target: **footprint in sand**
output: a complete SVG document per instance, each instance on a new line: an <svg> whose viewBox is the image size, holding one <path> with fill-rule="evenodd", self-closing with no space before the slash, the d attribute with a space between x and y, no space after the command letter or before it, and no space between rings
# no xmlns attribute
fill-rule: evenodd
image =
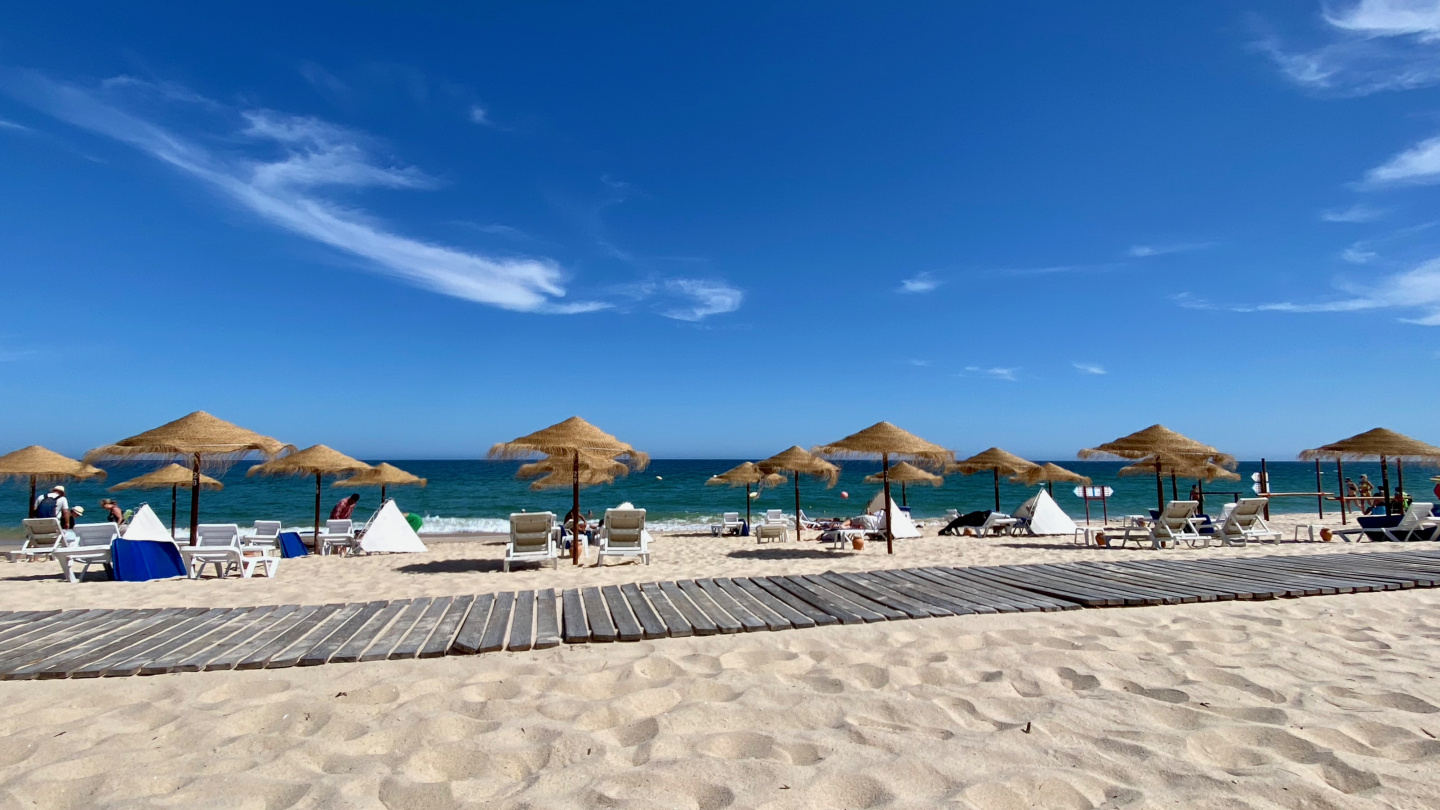
<svg viewBox="0 0 1440 810"><path fill-rule="evenodd" d="M1057 674L1072 691L1084 691L1097 688L1101 685L1099 679L1093 676L1081 673L1069 668L1063 667L1056 670Z"/></svg>
<svg viewBox="0 0 1440 810"><path fill-rule="evenodd" d="M769 735L752 732L728 732L708 736L699 742L696 749L699 753L720 759L733 760L770 758L774 750L775 740Z"/></svg>
<svg viewBox="0 0 1440 810"><path fill-rule="evenodd" d="M857 774L842 774L821 779L803 794L804 806L834 808L865 808L880 807L891 803L894 797L882 784L873 778Z"/></svg>

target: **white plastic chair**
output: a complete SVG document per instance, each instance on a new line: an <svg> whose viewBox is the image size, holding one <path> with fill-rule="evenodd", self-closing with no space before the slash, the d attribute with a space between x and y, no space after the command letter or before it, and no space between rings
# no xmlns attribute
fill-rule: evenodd
<svg viewBox="0 0 1440 810"><path fill-rule="evenodd" d="M1245 546L1251 539L1262 543L1267 540L1278 544L1282 536L1281 532L1271 529L1263 519L1263 513L1269 498L1242 498L1225 516L1223 522L1219 524L1214 536L1225 546Z"/></svg>
<svg viewBox="0 0 1440 810"><path fill-rule="evenodd" d="M738 512L724 512L720 523L711 525L712 536L722 536L730 534L740 535L745 523L741 520Z"/></svg>
<svg viewBox="0 0 1440 810"><path fill-rule="evenodd" d="M26 535L25 539L20 549L8 553L11 562L24 558L31 560L44 559L52 555L55 550L65 547L67 540L58 518L27 518L22 521Z"/></svg>
<svg viewBox="0 0 1440 810"><path fill-rule="evenodd" d="M651 537L645 529L646 513L645 509L607 509L600 537L597 565L603 566L607 557L640 557L647 566L650 562L649 544Z"/></svg>
<svg viewBox="0 0 1440 810"><path fill-rule="evenodd" d="M556 523L556 515L551 512L515 513L510 515L509 538L503 563L503 570L509 573L512 562L539 562L552 561L557 571L559 564L558 542L560 530Z"/></svg>
<svg viewBox="0 0 1440 810"><path fill-rule="evenodd" d="M196 545L180 547L181 554L186 558L190 579L198 579L205 565L214 565L217 577L224 578L231 570L238 571L243 578L251 578L257 570L262 570L267 577L274 577L280 561L280 557L272 556L268 547L242 544L238 524L200 524L197 528Z"/></svg>
<svg viewBox="0 0 1440 810"><path fill-rule="evenodd" d="M60 564L63 577L70 582L79 582L92 565L106 566L111 563L111 543L121 535L117 524L107 522L91 524L78 524L71 529L77 541L72 545L54 550L52 554ZM80 567L77 577L75 567L78 563Z"/></svg>

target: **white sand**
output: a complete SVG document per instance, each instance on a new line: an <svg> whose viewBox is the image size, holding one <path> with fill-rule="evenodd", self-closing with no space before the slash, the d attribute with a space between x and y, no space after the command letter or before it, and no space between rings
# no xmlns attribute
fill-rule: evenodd
<svg viewBox="0 0 1440 810"><path fill-rule="evenodd" d="M0 807L290 807L985 808L1348 808L1440 806L1440 591L1406 591L1290 600L953 618L787 632L561 648L538 652L253 672L198 673L144 678L0 683ZM946 562L950 564L1135 557L1156 553L1037 547L1049 540L911 540L904 554L802 555L794 543L755 556L752 544L706 538L659 539L654 565L499 574L466 561L498 558L498 548L472 543L437 546L428 556L296 561L275 580L116 584L16 580L28 568L51 577L47 564L0 566L0 608L114 604L211 604L382 598L614 581ZM1279 553L1392 551L1404 547L1286 544ZM1252 548L1159 552L1174 557L1277 552ZM406 567L429 565L441 573L411 573Z"/></svg>

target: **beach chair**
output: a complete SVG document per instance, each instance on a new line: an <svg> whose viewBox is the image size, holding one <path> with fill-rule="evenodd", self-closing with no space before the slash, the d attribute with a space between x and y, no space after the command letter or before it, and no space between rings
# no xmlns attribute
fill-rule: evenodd
<svg viewBox="0 0 1440 810"><path fill-rule="evenodd" d="M822 530L827 527L824 523L808 518L801 509L798 513L799 524L802 529L817 530Z"/></svg>
<svg viewBox="0 0 1440 810"><path fill-rule="evenodd" d="M982 537L990 534L997 535L1012 533L1020 525L1020 520L1002 512L992 511L977 529L977 535Z"/></svg>
<svg viewBox="0 0 1440 810"><path fill-rule="evenodd" d="M1198 501L1171 501L1148 528L1148 536L1154 549L1177 546L1179 542L1185 542L1193 547L1198 543L1208 546L1209 536L1199 531L1195 516L1199 506Z"/></svg>
<svg viewBox="0 0 1440 810"><path fill-rule="evenodd" d="M10 552L8 556L12 563L24 558L29 561L42 560L51 556L55 550L65 547L67 540L58 518L51 517L47 518L27 518L22 521L26 537L20 549Z"/></svg>
<svg viewBox="0 0 1440 810"><path fill-rule="evenodd" d="M186 561L190 579L198 579L206 565L214 565L217 577L225 578L230 571L236 571L244 578L251 578L258 569L268 577L274 577L280 561L280 557L271 555L272 548L242 543L238 524L200 524L197 528L195 545L181 547L180 551Z"/></svg>
<svg viewBox="0 0 1440 810"><path fill-rule="evenodd" d="M720 523L711 525L712 536L722 536L730 534L740 535L745 524L741 519L738 512L724 512Z"/></svg>
<svg viewBox="0 0 1440 810"><path fill-rule="evenodd" d="M640 557L647 566L650 562L649 542L651 538L645 528L646 514L644 509L613 509L607 509L600 538L597 565L603 567L606 557Z"/></svg>
<svg viewBox="0 0 1440 810"><path fill-rule="evenodd" d="M319 552L322 556L330 553L334 549L344 552L355 548L355 534L352 520L348 519L326 520L325 530L319 535Z"/></svg>
<svg viewBox="0 0 1440 810"><path fill-rule="evenodd" d="M91 566L109 567L111 560L111 543L121 535L117 524L107 522L92 524L79 524L73 527L72 531L76 539L75 543L52 551L53 557L60 563L62 575L69 582L79 582ZM75 569L78 564L79 568L78 576Z"/></svg>
<svg viewBox="0 0 1440 810"><path fill-rule="evenodd" d="M1225 546L1245 546L1251 539L1262 543L1267 540L1279 544L1282 532L1271 529L1264 521L1263 514L1268 502L1268 498L1258 498L1243 498L1229 510L1213 535Z"/></svg>
<svg viewBox="0 0 1440 810"><path fill-rule="evenodd" d="M1347 542L1357 541L1362 537L1373 542L1410 542L1440 539L1440 525L1432 514L1433 503L1414 502L1403 515L1391 516L1357 516L1358 527L1332 531L1333 535Z"/></svg>
<svg viewBox="0 0 1440 810"><path fill-rule="evenodd" d="M510 515L509 537L503 562L503 570L508 573L512 562L537 562L552 561L557 571L559 556L557 543L560 533L554 513L550 512L535 513L514 513Z"/></svg>
<svg viewBox="0 0 1440 810"><path fill-rule="evenodd" d="M282 527L282 521L256 520L254 524L254 532L248 539L249 544L260 546L267 546L277 549L279 548L279 537Z"/></svg>
<svg viewBox="0 0 1440 810"><path fill-rule="evenodd" d="M788 539L789 522L780 509L767 510L764 520L752 527L752 532L758 543L762 543L773 540L783 541Z"/></svg>

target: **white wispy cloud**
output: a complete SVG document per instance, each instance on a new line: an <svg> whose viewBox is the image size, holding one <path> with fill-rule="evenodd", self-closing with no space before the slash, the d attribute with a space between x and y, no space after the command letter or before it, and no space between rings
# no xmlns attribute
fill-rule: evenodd
<svg viewBox="0 0 1440 810"><path fill-rule="evenodd" d="M1199 309L1224 309L1236 312L1326 313L1392 310L1406 314L1402 322L1428 326L1440 326L1440 257L1425 262L1408 270L1359 282L1345 280L1335 283L1340 296L1326 301L1303 302L1287 301L1257 304L1238 304L1218 306L1185 294L1173 297L1181 306Z"/></svg>
<svg viewBox="0 0 1440 810"><path fill-rule="evenodd" d="M1372 169L1365 176L1366 184L1377 185L1400 183L1432 183L1440 181L1440 137L1433 137L1422 141L1414 146L1399 153L1383 164Z"/></svg>
<svg viewBox="0 0 1440 810"><path fill-rule="evenodd" d="M1186 242L1184 243L1154 244L1143 244L1131 246L1126 252L1127 256L1134 258L1145 258L1163 255L1188 252L1205 249L1213 246L1214 242Z"/></svg>
<svg viewBox="0 0 1440 810"><path fill-rule="evenodd" d="M1018 373L1021 367L990 367L966 366L965 371L969 373L988 377L993 379L1012 382L1018 381Z"/></svg>
<svg viewBox="0 0 1440 810"><path fill-rule="evenodd" d="M1110 262L1108 263L1062 265L1016 268L1000 268L988 272L994 275L1013 277L1022 277L1065 274L1098 273L1109 272L1130 266L1128 262Z"/></svg>
<svg viewBox="0 0 1440 810"><path fill-rule="evenodd" d="M1354 264L1367 264L1378 258L1378 253L1372 250L1366 248L1364 243L1356 243L1346 248L1341 252L1340 257L1343 261Z"/></svg>
<svg viewBox="0 0 1440 810"><path fill-rule="evenodd" d="M740 307L744 296L743 291L722 281L680 278L665 280L664 291L680 301L678 305L662 311L663 315L674 319L693 322L702 320L710 316L735 311Z"/></svg>
<svg viewBox="0 0 1440 810"><path fill-rule="evenodd" d="M489 119L487 109L478 104L473 104L470 108L468 114L469 118L473 123L485 126L494 126L494 122Z"/></svg>
<svg viewBox="0 0 1440 810"><path fill-rule="evenodd" d="M926 293L935 291L942 283L927 272L923 272L911 278L902 281L898 292L905 293Z"/></svg>
<svg viewBox="0 0 1440 810"><path fill-rule="evenodd" d="M1309 48L1289 48L1272 34L1255 43L1257 49L1267 54L1287 78L1304 89L1318 93L1341 95L1365 95L1378 92L1413 89L1440 83L1440 3L1435 0L1358 0L1354 2L1320 3L1323 21L1328 25L1329 40Z"/></svg>
<svg viewBox="0 0 1440 810"><path fill-rule="evenodd" d="M931 361L922 359L911 359L906 362L911 366L920 367L928 367L931 365Z"/></svg>
<svg viewBox="0 0 1440 810"><path fill-rule="evenodd" d="M1083 373L1093 375L1107 375L1106 369L1099 364L1080 362L1076 362L1072 362L1072 366L1077 370Z"/></svg>
<svg viewBox="0 0 1440 810"><path fill-rule="evenodd" d="M1321 211L1320 217L1323 221L1339 223L1365 223L1377 220L1384 216L1386 210L1367 205L1362 203L1351 206L1345 209Z"/></svg>
<svg viewBox="0 0 1440 810"><path fill-rule="evenodd" d="M374 270L446 295L517 311L564 313L593 311L609 305L596 301L564 302L563 272L557 264L545 258L487 256L399 235L350 203L326 195L333 190L372 187L419 189L433 187L434 181L418 169L379 160L372 151L372 138L316 119L263 110L230 111L231 131L209 134L202 140L192 140L127 109L127 91L139 81L131 79L96 88L86 88L26 71L0 72L0 88L55 118L134 147L208 187L271 224L362 259ZM229 151L207 145L216 142L235 144Z"/></svg>
<svg viewBox="0 0 1440 810"><path fill-rule="evenodd" d="M0 118L0 129L6 129L18 131L31 131L31 128L21 124L6 119Z"/></svg>

